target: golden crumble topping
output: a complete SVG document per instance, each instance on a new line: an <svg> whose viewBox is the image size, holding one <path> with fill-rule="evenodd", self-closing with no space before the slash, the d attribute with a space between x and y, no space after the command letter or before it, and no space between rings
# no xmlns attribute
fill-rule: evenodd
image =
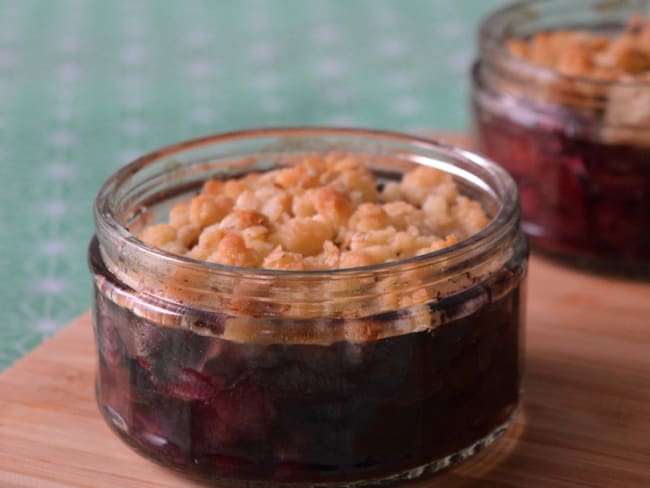
<svg viewBox="0 0 650 488"><path fill-rule="evenodd" d="M137 236L146 243L173 253L224 265L281 270L314 270L358 267L395 261L443 249L479 231L489 222L479 203L461 195L450 175L439 170L421 166L405 174L400 182L392 181L380 187L373 174L360 160L350 156L329 155L322 157L309 157L295 165L263 173L252 173L237 179L206 181L200 193L188 200L177 203L171 208L167 222L148 226Z"/></svg>
<svg viewBox="0 0 650 488"><path fill-rule="evenodd" d="M580 30L563 30L536 33L530 39L511 39L506 42L506 47L511 54L538 66L555 70L563 75L576 76L609 81L650 81L650 20L634 16L629 21L626 29L615 36L606 36Z"/></svg>
<svg viewBox="0 0 650 488"><path fill-rule="evenodd" d="M646 147L650 145L646 130L650 125L650 18L632 17L622 31L615 35L608 36L580 30L563 30L548 32L540 32L527 39L510 39L504 44L511 54L534 65L553 70L569 78L548 81L544 88L533 93L534 85L523 89L530 96L572 107L586 115L603 121L597 135L605 142L616 144L630 144ZM517 88L510 87L512 92L522 91ZM585 82L584 80L606 83Z"/></svg>

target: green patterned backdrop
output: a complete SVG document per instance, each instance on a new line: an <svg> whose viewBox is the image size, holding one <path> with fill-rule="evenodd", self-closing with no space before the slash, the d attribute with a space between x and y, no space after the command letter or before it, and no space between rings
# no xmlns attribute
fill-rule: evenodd
<svg viewBox="0 0 650 488"><path fill-rule="evenodd" d="M256 126L313 124L372 127L401 130L428 128L461 129L467 125L468 66L473 58L477 20L504 0L0 0L0 233L0 302L3 312L0 328L0 371L90 306L90 283L86 266L86 245L92 233L92 200L103 179L135 156L162 145L208 133Z"/></svg>

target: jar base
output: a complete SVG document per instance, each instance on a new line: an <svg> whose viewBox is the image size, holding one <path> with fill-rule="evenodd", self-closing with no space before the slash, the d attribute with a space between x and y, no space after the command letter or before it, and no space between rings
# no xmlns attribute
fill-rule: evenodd
<svg viewBox="0 0 650 488"><path fill-rule="evenodd" d="M467 460L493 444L506 433L520 413L521 407L517 407L511 414L504 423L498 426L487 435L468 446L456 452L422 465L404 470L391 475L365 479L353 480L308 482L304 481L288 482L265 480L244 480L221 478L208 478L185 472L182 468L160 457L146 447L134 441L128 432L128 426L124 420L109 407L103 406L98 402L99 409L104 419L111 429L115 433L130 447L139 454L181 475L217 484L222 487L236 488L353 488L387 486L402 481L414 480L437 473L459 464Z"/></svg>

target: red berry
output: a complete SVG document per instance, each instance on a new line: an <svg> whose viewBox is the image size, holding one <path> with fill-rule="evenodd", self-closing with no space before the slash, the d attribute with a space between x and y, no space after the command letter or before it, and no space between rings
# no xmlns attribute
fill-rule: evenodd
<svg viewBox="0 0 650 488"><path fill-rule="evenodd" d="M189 368L176 370L172 378L168 377L157 386L173 397L187 401L202 401L211 399L216 397L221 390L222 384L219 378L215 376L205 376ZM156 377L151 378L156 381Z"/></svg>

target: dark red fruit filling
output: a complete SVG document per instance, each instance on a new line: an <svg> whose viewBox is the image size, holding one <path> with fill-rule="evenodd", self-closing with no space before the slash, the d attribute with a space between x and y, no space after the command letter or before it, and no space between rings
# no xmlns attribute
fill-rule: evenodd
<svg viewBox="0 0 650 488"><path fill-rule="evenodd" d="M526 126L504 117L491 115L476 109L478 145L481 151L510 171L517 182L521 192L524 227L531 237L531 243L540 249L569 257L582 257L615 265L624 265L650 271L650 148L598 142L569 133L559 114L557 124Z"/></svg>
<svg viewBox="0 0 650 488"><path fill-rule="evenodd" d="M99 348L98 400L110 422L127 441L158 460L203 478L256 479L317 482L380 477L429 463L473 444L507 421L518 403L520 366L520 273L507 271L487 287L476 286L465 295L435 304L435 312L443 310L452 316L461 310L471 296L482 295L489 303L467 317L452 319L432 331L412 333L365 343L337 343L329 345L260 345L235 343L182 330L163 327L133 315L97 294L97 337ZM490 299L496 290L501 299Z"/></svg>

